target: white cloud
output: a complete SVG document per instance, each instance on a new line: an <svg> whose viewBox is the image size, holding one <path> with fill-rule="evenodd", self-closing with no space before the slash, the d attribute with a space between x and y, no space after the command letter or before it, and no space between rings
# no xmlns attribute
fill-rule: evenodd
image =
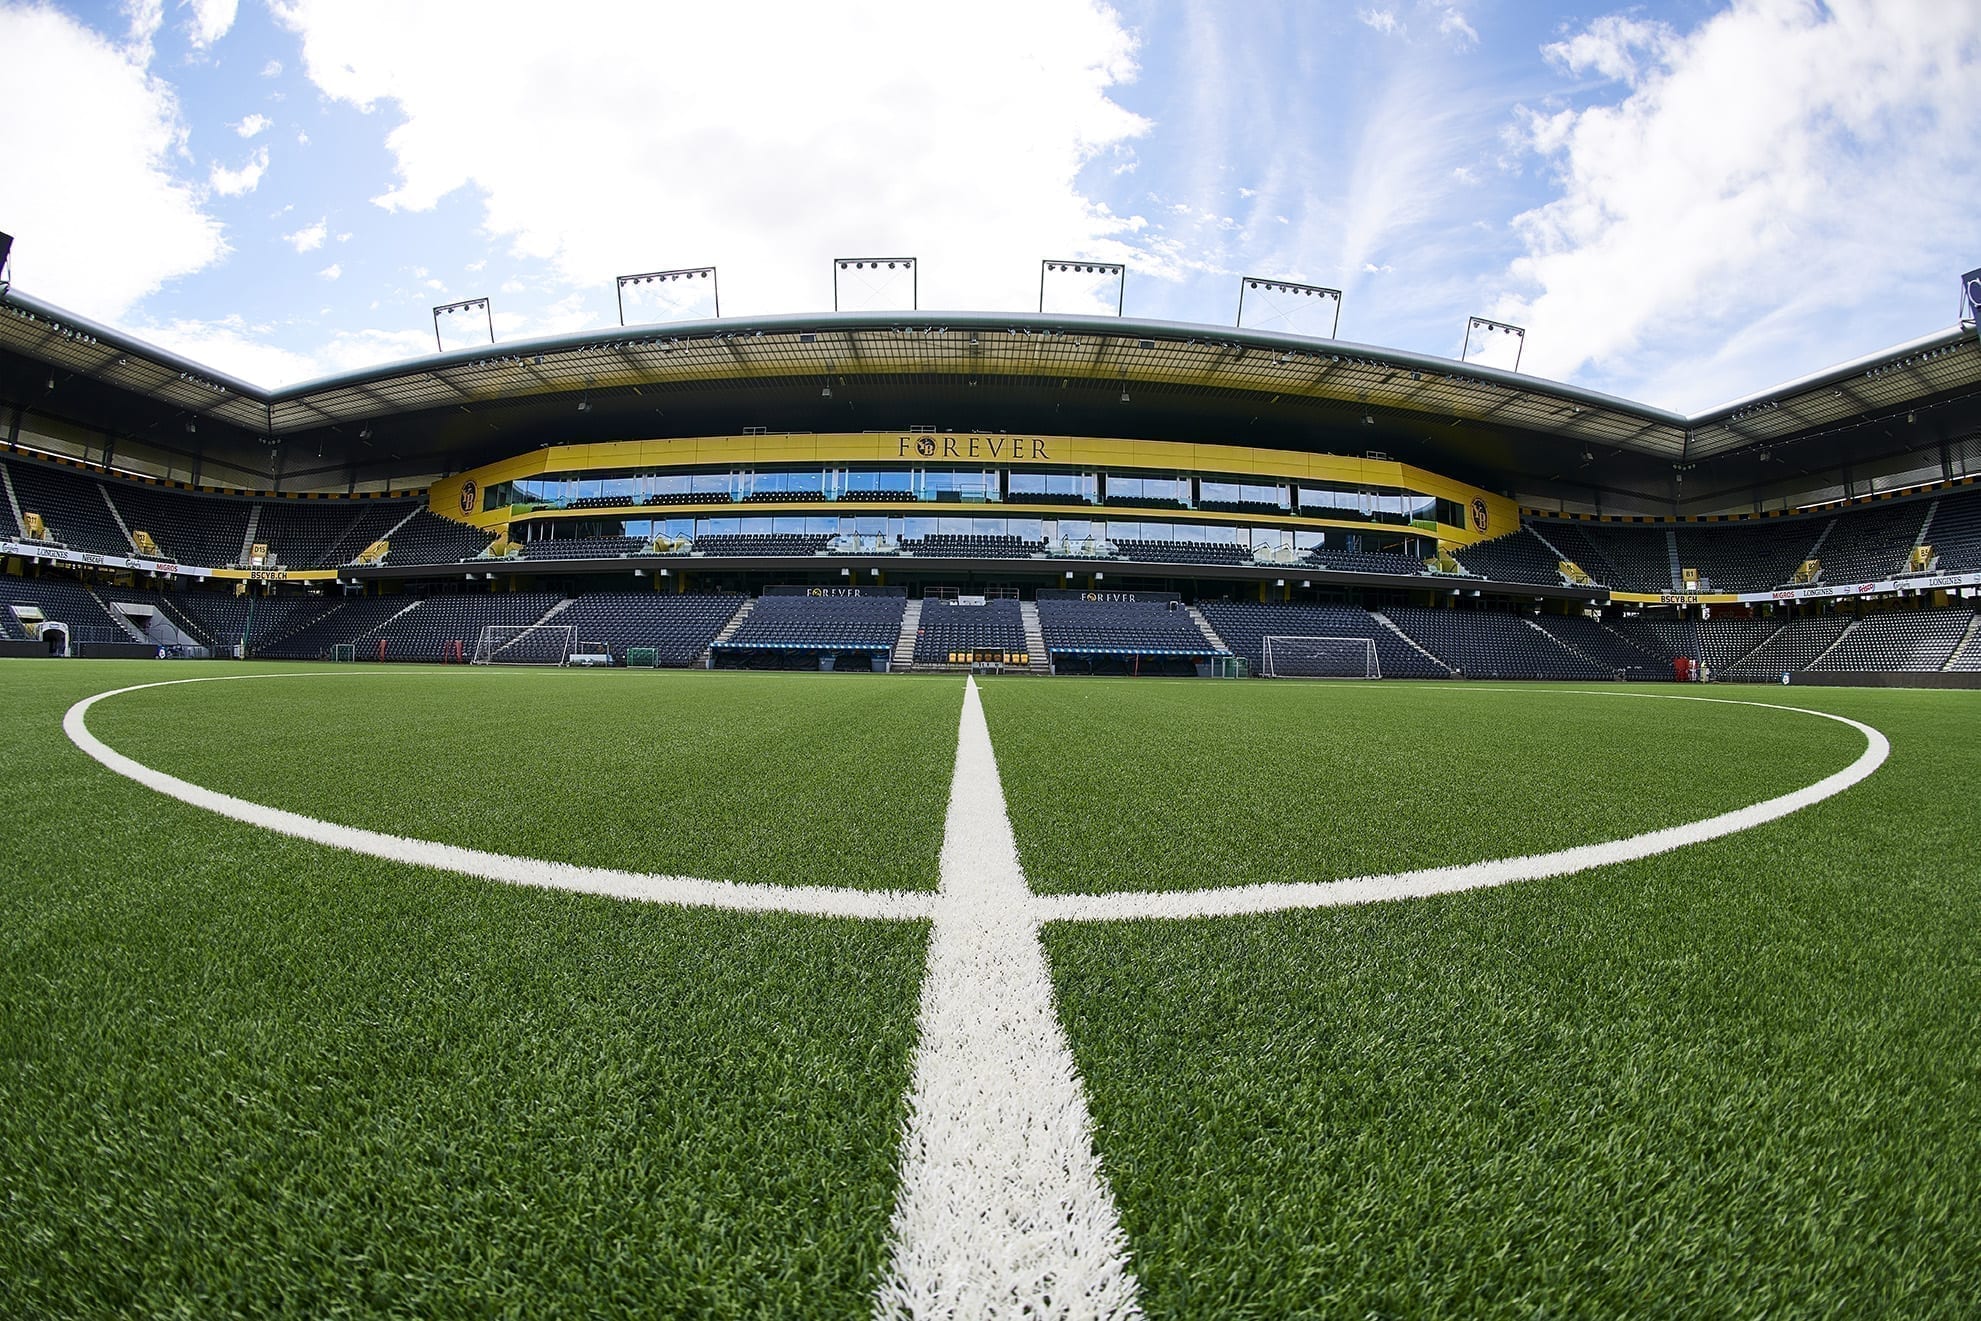
<svg viewBox="0 0 1981 1321"><path fill-rule="evenodd" d="M236 18L238 0L180 0L193 11L188 26L188 37L193 47L203 49L211 46L230 30Z"/></svg>
<svg viewBox="0 0 1981 1321"><path fill-rule="evenodd" d="M267 117L258 113L248 115L232 126L240 137L247 139L253 138L271 126L273 121Z"/></svg>
<svg viewBox="0 0 1981 1321"><path fill-rule="evenodd" d="M270 154L265 146L256 150L239 169L230 169L216 162L210 168L209 183L214 192L222 196L240 196L255 191L268 166Z"/></svg>
<svg viewBox="0 0 1981 1321"><path fill-rule="evenodd" d="M1604 385L1677 407L1698 407L1806 369L1808 327L1846 323L1858 340L1832 344L1840 357L1918 334L1921 327L1896 324L1892 308L1959 269L1972 228L1972 184L1981 168L1981 10L1971 5L1835 0L1822 9L1790 0L1741 0L1687 35L1633 20L1606 18L1547 51L1570 74L1596 73L1623 85L1619 100L1527 118L1528 143L1557 169L1560 196L1513 222L1526 251L1510 268L1524 291L1499 303L1496 314L1530 328L1525 368L1557 377L1592 369Z"/></svg>
<svg viewBox="0 0 1981 1321"><path fill-rule="evenodd" d="M299 255L323 247L327 234L327 219L320 219L319 221L282 236L284 242L289 243Z"/></svg>
<svg viewBox="0 0 1981 1321"><path fill-rule="evenodd" d="M180 319L157 323L140 320L129 328L148 342L197 362L260 386L278 386L323 375L315 358L270 344L267 327L251 325L238 315L215 321Z"/></svg>
<svg viewBox="0 0 1981 1321"><path fill-rule="evenodd" d="M196 189L172 172L186 131L170 87L147 77L126 48L118 47L54 9L0 5L0 50L6 51L8 96L15 107L60 107L60 113L0 115L0 155L15 186L6 188L0 223L16 236L12 276L23 290L100 319L117 320L137 301L169 280L205 268L227 251L221 224L203 211Z"/></svg>
<svg viewBox="0 0 1981 1321"><path fill-rule="evenodd" d="M306 131L298 130L296 137L296 143L300 146L308 146L310 142L310 138Z"/></svg>
<svg viewBox="0 0 1981 1321"><path fill-rule="evenodd" d="M910 252L921 258L923 307L1023 307L1036 301L1037 260L1048 255L1128 258L1140 273L1169 267L1130 244L1136 218L1113 215L1080 190L1081 168L1143 132L1147 123L1109 98L1110 88L1133 77L1133 39L1101 4L1035 0L972 8L911 4L571 7L550 25L531 6L501 7L404 7L387 0L298 0L277 15L301 35L307 74L326 95L364 108L390 101L399 123L386 138L398 176L377 200L389 210L426 210L463 187L479 196L484 226L516 259L548 262L567 287L606 288L615 273L707 263L722 267L723 310L748 313L830 305L830 257L865 252ZM599 62L599 50L704 52L749 49L753 76L746 96L722 61L695 57L669 60L662 78L631 62ZM953 118L973 89L995 88L999 130L958 146ZM488 69L504 70L505 96L486 97Z"/></svg>
<svg viewBox="0 0 1981 1321"><path fill-rule="evenodd" d="M121 6L127 18L126 50L132 63L142 67L150 62L152 55L152 43L164 21L164 0L124 0Z"/></svg>
<svg viewBox="0 0 1981 1321"><path fill-rule="evenodd" d="M331 282L340 278L342 274L341 264L334 263L319 271L320 277Z"/></svg>
<svg viewBox="0 0 1981 1321"><path fill-rule="evenodd" d="M1363 24L1384 35L1392 35L1400 31L1402 26L1394 11L1387 9L1363 9L1357 11L1357 17Z"/></svg>
<svg viewBox="0 0 1981 1321"><path fill-rule="evenodd" d="M351 232L347 231L338 233L334 238L340 244L349 242L353 236Z"/></svg>
<svg viewBox="0 0 1981 1321"><path fill-rule="evenodd" d="M279 77L283 71L284 67L281 61L277 59L269 59L260 72L260 76L267 79Z"/></svg>
<svg viewBox="0 0 1981 1321"><path fill-rule="evenodd" d="M1454 7L1447 7L1442 13L1439 23L1439 32L1462 45L1477 45L1480 39L1477 30L1473 27L1460 10Z"/></svg>
<svg viewBox="0 0 1981 1321"><path fill-rule="evenodd" d="M1667 24L1615 14L1598 18L1587 28L1566 40L1543 47L1544 57L1571 74L1596 73L1605 78L1635 85L1645 62L1658 66L1680 53L1682 44L1678 33Z"/></svg>

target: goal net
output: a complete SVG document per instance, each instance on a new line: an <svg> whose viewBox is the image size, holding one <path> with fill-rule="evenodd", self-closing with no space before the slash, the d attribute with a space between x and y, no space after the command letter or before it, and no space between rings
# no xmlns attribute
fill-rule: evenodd
<svg viewBox="0 0 1981 1321"><path fill-rule="evenodd" d="M1266 636L1263 641L1261 674L1268 677L1357 678L1376 679L1381 677L1374 639L1365 637Z"/></svg>
<svg viewBox="0 0 1981 1321"><path fill-rule="evenodd" d="M565 664L574 648L576 625L537 624L520 626L502 625L484 625L471 659L471 664L559 666Z"/></svg>

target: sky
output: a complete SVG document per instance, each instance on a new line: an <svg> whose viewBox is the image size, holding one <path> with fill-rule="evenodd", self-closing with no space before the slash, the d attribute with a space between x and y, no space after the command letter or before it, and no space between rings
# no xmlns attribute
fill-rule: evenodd
<svg viewBox="0 0 1981 1321"><path fill-rule="evenodd" d="M1675 410L1698 411L1954 324L1961 272L1981 265L1981 4L1966 0L1675 0L1627 5L1509 0L1002 0L996 5L761 0L745 5L467 0L136 0L104 4L0 2L10 110L0 121L0 230L16 236L9 276L17 289L266 387L433 352L436 305L487 297L491 313L441 318L445 347L515 340L619 325L618 276L713 265L724 316L831 310L837 257L914 257L916 266L843 272L836 293L845 309L1038 310L1043 258L1119 263L1127 316L1232 325L1244 276L1338 288L1341 298L1248 291L1245 326L1348 340L1458 358L1474 315L1525 331L1474 330L1472 358ZM707 280L628 286L629 324L709 315ZM1046 311L1113 311L1115 284L1085 273L1054 272L1044 283Z"/></svg>

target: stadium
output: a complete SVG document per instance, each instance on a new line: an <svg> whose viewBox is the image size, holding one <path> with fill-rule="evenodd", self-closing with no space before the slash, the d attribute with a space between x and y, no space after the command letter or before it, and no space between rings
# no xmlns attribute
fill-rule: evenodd
<svg viewBox="0 0 1981 1321"><path fill-rule="evenodd" d="M12 769L0 1305L13 1314L342 1314L1373 1315L1633 1312L1960 1315L1978 1293L1974 827L1981 751L1981 350L1970 322L1694 416L1475 364L1331 339L1104 316L906 311L714 318L501 343L267 391L12 289L0 296L0 636Z"/></svg>

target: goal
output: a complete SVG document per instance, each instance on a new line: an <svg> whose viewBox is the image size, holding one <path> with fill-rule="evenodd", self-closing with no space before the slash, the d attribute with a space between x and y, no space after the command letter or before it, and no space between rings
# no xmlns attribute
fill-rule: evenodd
<svg viewBox="0 0 1981 1321"><path fill-rule="evenodd" d="M532 625L484 625L471 659L471 664L561 666L567 662L575 643L576 625L536 624Z"/></svg>
<svg viewBox="0 0 1981 1321"><path fill-rule="evenodd" d="M1268 677L1299 677L1379 679L1381 675L1374 640L1366 637L1281 636L1266 636L1263 640L1261 675Z"/></svg>

